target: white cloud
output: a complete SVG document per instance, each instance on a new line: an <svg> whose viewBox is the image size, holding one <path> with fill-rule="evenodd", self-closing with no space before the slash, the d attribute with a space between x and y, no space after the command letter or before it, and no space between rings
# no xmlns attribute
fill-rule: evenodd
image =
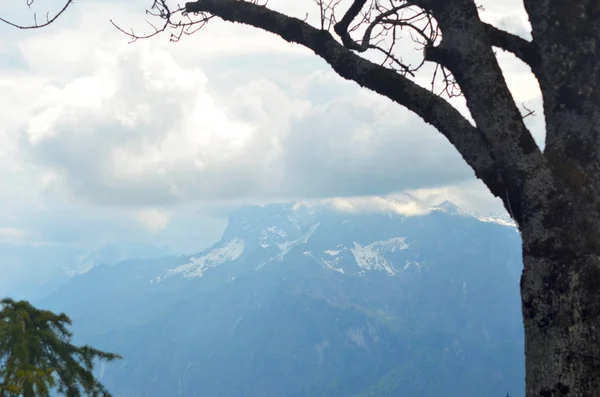
<svg viewBox="0 0 600 397"><path fill-rule="evenodd" d="M28 139L20 148L28 154L31 162L60 176L51 179L73 193L93 202L107 203L113 193L131 191L136 197L120 195L127 204L133 204L145 193L149 201L176 201L186 200L188 182L203 184L195 175L219 164L227 168L231 159L242 158L253 127L228 119L224 105L219 105L206 90L206 77L197 69L185 70L178 66L169 54L159 49L151 49L146 45L127 47L116 53L98 59L99 67L94 75L78 78L62 87L47 87L34 104L33 114L25 129Z"/></svg>
<svg viewBox="0 0 600 397"><path fill-rule="evenodd" d="M422 203L405 194L391 194L393 195L381 196L353 197L349 198L335 198L322 200L321 202L343 212L357 212L359 211L391 213L408 216L416 216L425 215L430 212L430 207L424 203Z"/></svg>
<svg viewBox="0 0 600 397"><path fill-rule="evenodd" d="M288 198L378 194L470 178L472 173L445 139L408 112L387 100L339 79L326 89L320 87L322 72L287 71L289 80L298 72L306 84L293 87L273 83L265 75L221 93L207 85L207 76L199 68L185 69L165 50L152 47L147 42L96 57L97 69L90 75L81 76L64 85L46 85L31 106L28 121L22 128L26 135L20 142L20 153L37 170L45 187L94 204L139 207L212 200ZM328 100L314 103L312 99L322 93Z"/></svg>
<svg viewBox="0 0 600 397"><path fill-rule="evenodd" d="M491 212L498 213L505 213L501 200L493 196L482 182L478 180L470 180L456 184L410 190L409 193L421 200L428 205L436 205L446 200L451 201L460 208L468 212L472 212L482 214L487 214Z"/></svg>
<svg viewBox="0 0 600 397"><path fill-rule="evenodd" d="M136 0L125 2L91 0L78 3L56 24L42 31L20 31L0 25L0 107L0 208L12 217L0 219L15 230L1 232L15 240L16 230L39 232L38 241L59 241L63 244L133 238L172 244L185 240L185 249L196 249L201 238L191 234L201 218L206 232L202 245L217 236L221 223L192 215L217 203L225 205L281 199L317 199L335 197L339 206L363 200L369 208L382 208L408 214L418 213L420 209L376 197L406 189L434 203L448 198L464 209L482 212L501 207L445 139L405 109L338 77L325 63L306 50L260 30L215 20L196 34L176 44L168 43L168 33L150 40L127 44L126 38L108 23L111 17L122 26L146 29L144 9L152 1ZM539 90L528 69L511 55L498 52L508 85L519 103L538 110L538 116L526 119L539 144L543 142L544 129ZM520 1L484 1L483 18L526 38L530 29ZM272 0L271 6L302 18L307 10L312 21L319 14L313 1ZM26 22L32 15L19 3L5 13ZM39 7L55 9L60 0L38 1ZM463 102L455 101L461 112L468 114ZM429 75L418 80L428 87ZM349 0L338 9L345 10Z"/></svg>
<svg viewBox="0 0 600 397"><path fill-rule="evenodd" d="M17 43L28 70L16 76L27 83L18 92L11 73L0 80L12 102L7 104L10 133L0 136L12 150L13 162L34 175L38 187L93 204L134 207L178 204L195 201L245 199L294 198L298 196L380 195L399 190L425 188L464 181L474 176L454 149L441 136L403 108L343 80L305 51L287 50L294 47L275 37L255 29L214 21L194 37L167 46L165 38L125 45L125 38L106 22L112 16L123 26L135 25L146 2L139 0L125 6L95 2L82 4L68 17L76 21L76 33L66 28L50 30L44 35L29 35ZM503 58L508 74L506 79L520 101L536 101L535 82L526 70ZM290 4L280 1L270 5L300 15L302 10L317 10L312 2ZM492 10L482 13L497 21L509 15L491 4ZM279 43L261 50L248 44L255 43ZM203 69L205 63L210 70L210 81ZM283 62L286 69L268 66ZM20 129L26 138L14 139ZM303 61L309 62L310 70L299 64ZM220 83L235 80L235 86Z"/></svg>
<svg viewBox="0 0 600 397"><path fill-rule="evenodd" d="M166 228L168 226L170 218L168 213L165 211L153 208L146 208L135 212L136 219L150 231L154 233Z"/></svg>

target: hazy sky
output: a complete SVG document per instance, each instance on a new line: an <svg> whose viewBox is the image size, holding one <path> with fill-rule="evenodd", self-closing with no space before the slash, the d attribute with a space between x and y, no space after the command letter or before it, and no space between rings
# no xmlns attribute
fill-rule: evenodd
<svg viewBox="0 0 600 397"><path fill-rule="evenodd" d="M39 31L22 31L0 24L0 248L7 252L16 247L65 246L98 246L106 242L141 241L170 247L174 251L195 252L217 239L224 225L219 207L271 200L382 195L405 190L417 190L421 196L440 201L448 197L465 209L483 212L500 208L452 147L440 134L401 107L340 78L310 52L261 31L214 20L201 31L173 45L166 34L132 44L108 22L110 17L123 26L146 30L144 8L153 1L80 0L52 26ZM537 84L523 65L504 53L498 54L516 99L541 113L526 120L539 141L542 137L543 125ZM519 1L483 1L483 18L522 36L528 36L527 20ZM14 277L24 277L32 268L13 251L12 260L0 257L1 288ZM317 15L313 0L271 0L270 5L298 16ZM2 16L25 24L33 19L23 0L2 6ZM58 10L61 0L35 0L38 11Z"/></svg>

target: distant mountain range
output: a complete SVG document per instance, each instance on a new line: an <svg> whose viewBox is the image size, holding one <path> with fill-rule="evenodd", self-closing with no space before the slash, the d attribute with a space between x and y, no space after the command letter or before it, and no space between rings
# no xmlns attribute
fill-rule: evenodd
<svg viewBox="0 0 600 397"><path fill-rule="evenodd" d="M12 272L6 281L0 278L0 296L10 296L15 299L24 299L33 300L40 299L46 296L50 290L58 289L73 276L85 273L100 265L113 265L129 259L145 259L173 254L169 249L152 245L132 242L113 242L101 245L93 246L62 244L0 244L0 273L8 271Z"/></svg>
<svg viewBox="0 0 600 397"><path fill-rule="evenodd" d="M493 217L482 218L466 214L449 201L411 217L394 211L348 211L329 205L278 204L244 207L233 213L221 240L203 252L193 255L168 255L147 259L129 259L113 266L93 266L70 278L61 288L40 301L46 307L70 314L77 341L122 354L125 360L101 367L98 374L116 397L218 396L223 397L334 397L439 396L518 397L524 395L523 335L518 287L521 268L520 235L510 220Z"/></svg>

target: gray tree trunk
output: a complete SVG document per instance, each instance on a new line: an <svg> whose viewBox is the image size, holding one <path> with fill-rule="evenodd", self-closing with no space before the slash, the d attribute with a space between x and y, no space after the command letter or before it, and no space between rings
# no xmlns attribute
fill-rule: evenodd
<svg viewBox="0 0 600 397"><path fill-rule="evenodd" d="M553 175L554 185L547 187L544 205L534 209L538 221L521 223L523 246L524 269L521 285L525 339L527 397L569 396L574 397L600 396L600 1L524 0L532 26L532 34L539 60L534 70L542 92L546 125L546 145L544 153Z"/></svg>
<svg viewBox="0 0 600 397"><path fill-rule="evenodd" d="M526 369L526 397L552 397L556 396L589 397L600 395L600 325L598 291L600 280L600 260L597 255L577 255L573 256L541 254L537 249L524 249L525 269L521 283L525 337Z"/></svg>

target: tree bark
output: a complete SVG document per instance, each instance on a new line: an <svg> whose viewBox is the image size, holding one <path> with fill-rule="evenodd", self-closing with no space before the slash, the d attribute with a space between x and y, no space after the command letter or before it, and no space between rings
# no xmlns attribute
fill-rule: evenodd
<svg viewBox="0 0 600 397"><path fill-rule="evenodd" d="M600 395L600 60L600 2L596 0L525 0L524 4L529 15L538 59L535 71L543 97L546 128L546 146L544 151L556 184L553 192L549 193L545 205L536 210L538 221L521 225L523 244L524 269L521 286L525 335L527 397L544 397L557 396L584 397Z"/></svg>
<svg viewBox="0 0 600 397"><path fill-rule="evenodd" d="M568 251L550 254L537 244L530 244L527 235L523 235L523 247L524 269L521 281L521 290L525 336L526 376L526 397L590 397L600 395L600 301L598 297L598 289L600 285L600 256L596 254L581 254ZM582 232L575 228L563 232L578 234Z"/></svg>

